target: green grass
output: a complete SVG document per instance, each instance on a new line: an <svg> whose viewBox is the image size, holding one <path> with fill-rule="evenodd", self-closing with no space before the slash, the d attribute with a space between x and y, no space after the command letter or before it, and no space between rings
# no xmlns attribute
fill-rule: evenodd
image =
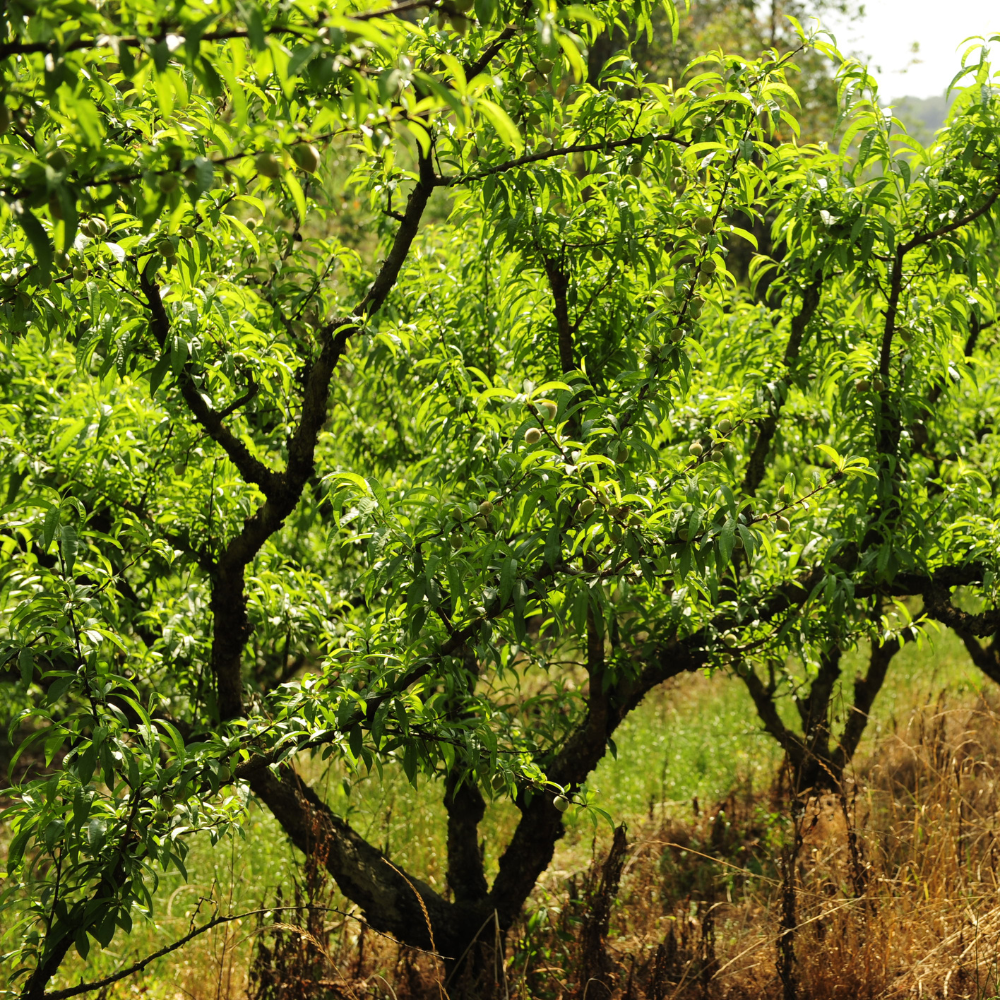
<svg viewBox="0 0 1000 1000"><path fill-rule="evenodd" d="M617 760L608 754L589 783L596 805L618 820L636 826L651 816L690 815L693 797L707 808L734 789L762 789L772 781L781 756L774 741L762 733L749 696L739 681L719 675L682 678L651 694L617 733ZM75 958L66 965L57 985L103 976L185 934L197 910L199 920L214 910L236 913L272 902L277 885L290 886L298 862L272 816L254 809L244 838L226 839L214 848L205 840L194 843L188 861L189 883L175 873L162 878L154 922L138 921L130 938L118 937L106 951L93 951L87 963ZM348 796L336 767L322 772L309 763L304 768L334 807L395 860L443 891L445 815L438 786L423 781L416 790L400 774L387 772L381 785L375 778L356 781ZM990 684L973 666L960 642L950 633L941 635L932 648L909 645L897 655L856 759L863 761L873 743L903 726L911 711L942 696L954 702ZM252 919L208 934L150 967L141 980L150 997L193 996L200 1000L241 994L254 929ZM591 810L572 808L567 814L567 836L559 846L552 870L572 871L588 862L593 838L607 836L607 824ZM481 830L487 846L487 865L492 869L517 819L516 809L507 802L490 805ZM846 657L843 699L849 692L854 672L865 667L864 650ZM790 721L794 710L789 703L783 710Z"/></svg>

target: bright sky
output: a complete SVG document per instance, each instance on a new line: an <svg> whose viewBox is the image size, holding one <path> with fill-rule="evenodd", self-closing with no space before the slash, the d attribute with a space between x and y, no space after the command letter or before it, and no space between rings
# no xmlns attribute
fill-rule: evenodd
<svg viewBox="0 0 1000 1000"><path fill-rule="evenodd" d="M870 56L870 66L879 80L881 98L889 100L905 96L924 98L942 94L961 65L962 41L969 36L1000 34L1000 0L898 0L867 0L863 20L845 25L831 19L828 26L834 33L841 52ZM996 69L1000 70L1000 46L993 44ZM919 44L918 52L913 51L913 43Z"/></svg>

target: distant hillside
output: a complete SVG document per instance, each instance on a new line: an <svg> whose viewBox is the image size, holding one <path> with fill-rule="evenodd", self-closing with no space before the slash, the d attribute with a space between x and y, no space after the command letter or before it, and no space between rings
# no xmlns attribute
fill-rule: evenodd
<svg viewBox="0 0 1000 1000"><path fill-rule="evenodd" d="M904 97L891 102L896 117L905 124L908 132L921 143L925 145L932 139L936 131L943 126L954 97L946 98L942 96L923 99L912 97Z"/></svg>

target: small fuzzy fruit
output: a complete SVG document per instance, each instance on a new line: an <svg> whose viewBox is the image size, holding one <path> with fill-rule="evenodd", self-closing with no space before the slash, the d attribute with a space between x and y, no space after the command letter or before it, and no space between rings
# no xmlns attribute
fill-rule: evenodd
<svg viewBox="0 0 1000 1000"><path fill-rule="evenodd" d="M683 542L687 542L689 538L689 531L687 527L683 527L677 530L677 534L678 538Z"/></svg>
<svg viewBox="0 0 1000 1000"><path fill-rule="evenodd" d="M791 524L787 517L779 514L775 519L776 526L780 531L787 532L791 530Z"/></svg>
<svg viewBox="0 0 1000 1000"><path fill-rule="evenodd" d="M468 32L470 23L468 18L463 15L456 15L450 18L452 28L461 36L464 37Z"/></svg>
<svg viewBox="0 0 1000 1000"><path fill-rule="evenodd" d="M633 158L630 163L629 168L629 173L634 177L638 177L641 175L643 166L641 158Z"/></svg>
<svg viewBox="0 0 1000 1000"><path fill-rule="evenodd" d="M157 186L162 193L170 193L177 189L178 181L176 175L169 173L159 175L157 182Z"/></svg>
<svg viewBox="0 0 1000 1000"><path fill-rule="evenodd" d="M195 236L196 232L195 228L187 223L179 227L178 234L181 238L186 240L191 239Z"/></svg>
<svg viewBox="0 0 1000 1000"><path fill-rule="evenodd" d="M705 301L699 296L695 296L691 300L688 307L688 313L692 318L696 318L700 316Z"/></svg>
<svg viewBox="0 0 1000 1000"><path fill-rule="evenodd" d="M858 378L854 383L854 387L857 392L862 393L866 392L871 388L868 379L862 378Z"/></svg>
<svg viewBox="0 0 1000 1000"><path fill-rule="evenodd" d="M912 332L908 330L900 330L900 336L904 343L908 345L912 342L913 338Z"/></svg>
<svg viewBox="0 0 1000 1000"><path fill-rule="evenodd" d="M713 278L712 274L703 270L699 272L697 280L698 285L703 287L706 286L712 282Z"/></svg>
<svg viewBox="0 0 1000 1000"><path fill-rule="evenodd" d="M719 435L726 436L731 432L732 424L728 418L723 418L719 423L717 428Z"/></svg>
<svg viewBox="0 0 1000 1000"><path fill-rule="evenodd" d="M530 84L536 80L538 75L534 69L530 68L523 73L521 77L521 82Z"/></svg>
<svg viewBox="0 0 1000 1000"><path fill-rule="evenodd" d="M163 238L156 243L156 250L163 258L171 258L176 256L176 249L172 241L168 238Z"/></svg>
<svg viewBox="0 0 1000 1000"><path fill-rule="evenodd" d="M552 143L547 140L537 144L534 150L535 153L542 155L549 153L553 149Z"/></svg>
<svg viewBox="0 0 1000 1000"><path fill-rule="evenodd" d="M604 253L603 249L599 246L594 246L591 251L591 256L594 261L598 263L604 260Z"/></svg>
<svg viewBox="0 0 1000 1000"><path fill-rule="evenodd" d="M311 174L316 172L320 164L320 153L316 146L311 144L298 144L293 147L291 153L293 160L299 168L306 172Z"/></svg>
<svg viewBox="0 0 1000 1000"><path fill-rule="evenodd" d="M179 476L183 475L185 473L186 467L185 463L179 461L173 465L173 469L174 473Z"/></svg>
<svg viewBox="0 0 1000 1000"><path fill-rule="evenodd" d="M275 178L279 176L281 172L281 166L280 162L273 154L264 152L257 155L255 159L255 168L260 175L270 178Z"/></svg>
<svg viewBox="0 0 1000 1000"><path fill-rule="evenodd" d="M91 235L95 238L101 238L107 234L108 227L103 218L96 216L89 219Z"/></svg>
<svg viewBox="0 0 1000 1000"><path fill-rule="evenodd" d="M78 265L73 268L72 272L74 280L79 281L85 281L88 275L87 269L82 266Z"/></svg>
<svg viewBox="0 0 1000 1000"><path fill-rule="evenodd" d="M734 647L738 641L736 636L732 632L728 632L722 635L722 642L728 647Z"/></svg>
<svg viewBox="0 0 1000 1000"><path fill-rule="evenodd" d="M590 498L586 498L578 505L578 513L583 518L587 518L593 513L596 508L594 501Z"/></svg>
<svg viewBox="0 0 1000 1000"><path fill-rule="evenodd" d="M491 787L494 792L498 793L504 791L507 787L507 783L505 775L500 772L496 772L491 779Z"/></svg>
<svg viewBox="0 0 1000 1000"><path fill-rule="evenodd" d="M715 260L711 258L706 258L701 264L700 268L701 272L708 274L714 274L717 269L717 264Z"/></svg>
<svg viewBox="0 0 1000 1000"><path fill-rule="evenodd" d="M986 162L985 158L978 152L972 155L970 162L973 169L978 170L982 169Z"/></svg>
<svg viewBox="0 0 1000 1000"><path fill-rule="evenodd" d="M784 500L788 497L788 492L786 487L783 483L777 491L777 495L779 500Z"/></svg>
<svg viewBox="0 0 1000 1000"><path fill-rule="evenodd" d="M697 458L703 454L704 450L703 446L697 441L691 444L688 449L689 456L690 455Z"/></svg>
<svg viewBox="0 0 1000 1000"><path fill-rule="evenodd" d="M62 203L57 194L53 193L49 198L48 203L49 212L54 220L62 220L64 215L63 210Z"/></svg>
<svg viewBox="0 0 1000 1000"><path fill-rule="evenodd" d="M230 767L226 764L222 764L219 768L219 778L221 784L227 782L231 779L232 773Z"/></svg>
<svg viewBox="0 0 1000 1000"><path fill-rule="evenodd" d="M669 337L673 343L678 343L684 339L685 333L680 327L676 327L670 332Z"/></svg>
<svg viewBox="0 0 1000 1000"><path fill-rule="evenodd" d="M491 501L485 500L479 504L478 510L481 515L487 516L493 512L494 506Z"/></svg>
<svg viewBox="0 0 1000 1000"><path fill-rule="evenodd" d="M557 404L550 401L544 401L539 404L539 410L542 411L545 417L550 420L555 418L557 411Z"/></svg>
<svg viewBox="0 0 1000 1000"><path fill-rule="evenodd" d="M715 462L719 462L723 460L724 456L724 451L722 447L714 446L713 447L710 453L710 459Z"/></svg>
<svg viewBox="0 0 1000 1000"><path fill-rule="evenodd" d="M451 513L451 517L456 521L462 521L465 517L465 511L460 507L457 506L452 508Z"/></svg>
<svg viewBox="0 0 1000 1000"><path fill-rule="evenodd" d="M569 801L565 795L556 795L553 801L554 806L560 813L564 813L569 807Z"/></svg>
<svg viewBox="0 0 1000 1000"><path fill-rule="evenodd" d="M247 228L251 231L255 230L258 224L254 218L247 219L245 224Z"/></svg>
<svg viewBox="0 0 1000 1000"><path fill-rule="evenodd" d="M615 461L618 463L624 463L628 458L630 453L627 445L623 442L619 442L615 452Z"/></svg>
<svg viewBox="0 0 1000 1000"><path fill-rule="evenodd" d="M532 427L525 431L524 438L527 445L534 445L541 439L541 432L538 428Z"/></svg>
<svg viewBox="0 0 1000 1000"><path fill-rule="evenodd" d="M877 392L881 392L884 388L884 383L882 379L878 374L872 378L872 382L871 382L873 390Z"/></svg>
<svg viewBox="0 0 1000 1000"><path fill-rule="evenodd" d="M475 525L482 530L485 530L487 527L487 522L485 517L481 516L476 516L474 520Z"/></svg>
<svg viewBox="0 0 1000 1000"><path fill-rule="evenodd" d="M452 5L458 13L466 14L474 7L474 0L452 0Z"/></svg>
<svg viewBox="0 0 1000 1000"><path fill-rule="evenodd" d="M454 532L451 537L450 542L452 549L456 551L462 547L463 543L463 539L461 533L457 532Z"/></svg>
<svg viewBox="0 0 1000 1000"><path fill-rule="evenodd" d="M551 59L542 57L538 60L536 66L538 72L546 75L550 73L554 67L554 63Z"/></svg>
<svg viewBox="0 0 1000 1000"><path fill-rule="evenodd" d="M713 225L713 220L707 216L700 216L694 220L694 227L699 234L706 235L712 231Z"/></svg>
<svg viewBox="0 0 1000 1000"><path fill-rule="evenodd" d="M59 147L48 154L46 158L47 163L54 171L62 171L66 169L70 163L70 159L66 151Z"/></svg>

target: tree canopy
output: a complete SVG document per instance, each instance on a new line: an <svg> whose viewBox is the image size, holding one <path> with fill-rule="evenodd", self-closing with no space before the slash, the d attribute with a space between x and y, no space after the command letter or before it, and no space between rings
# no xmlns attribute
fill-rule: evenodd
<svg viewBox="0 0 1000 1000"><path fill-rule="evenodd" d="M654 687L685 671L725 670L747 685L766 729L785 746L803 788L838 780L897 648L951 626L998 681L997 632L995 245L1000 168L992 71L978 47L966 54L948 127L925 149L880 107L875 81L854 61L839 62L837 145L798 143L791 69L799 55L838 58L830 42L799 29L797 51L702 55L682 84L647 78L632 48L653 26L650 4L441 0L369 8L346 2L18 2L3 12L0 422L3 428L2 696L25 762L4 819L12 833L3 898L7 947L27 997L41 997L71 947L84 956L156 909L157 872L183 865L190 837L238 830L251 795L272 812L297 847L322 854L339 886L377 928L448 957L456 974L488 919L506 931L551 859L566 808L592 808L586 778L614 744L615 729ZM448 894L391 864L296 773L297 753L339 760L350 774L400 768L411 781L436 781L448 809ZM479 849L478 824L492 798L513 799L521 819L491 870ZM871 648L842 732L832 732L829 707L844 650ZM588 51L617 24L626 39L598 73L588 75ZM802 725L783 722L779 701L794 697ZM770 232L764 249L744 220Z"/></svg>

